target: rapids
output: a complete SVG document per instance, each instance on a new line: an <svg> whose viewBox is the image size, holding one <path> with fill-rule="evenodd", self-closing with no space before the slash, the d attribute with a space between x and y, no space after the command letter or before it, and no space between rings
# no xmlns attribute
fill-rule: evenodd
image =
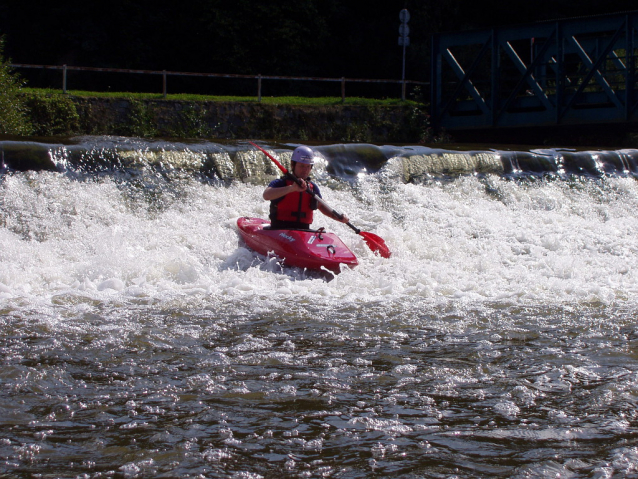
<svg viewBox="0 0 638 479"><path fill-rule="evenodd" d="M337 233L359 258L359 267L329 276L287 267L247 250L240 242L234 224L239 216L267 217L268 205L260 195L277 170L245 142L187 144L123 138L82 137L59 143L0 141L0 355L0 477L237 477L532 477L632 477L638 472L638 324L638 194L636 150L607 151L474 149L434 149L421 146L316 145L322 159L313 172L328 205L347 213L354 225L383 237L393 254L389 260L374 255L350 228L318 215L314 223ZM286 163L294 145L260 142Z"/></svg>

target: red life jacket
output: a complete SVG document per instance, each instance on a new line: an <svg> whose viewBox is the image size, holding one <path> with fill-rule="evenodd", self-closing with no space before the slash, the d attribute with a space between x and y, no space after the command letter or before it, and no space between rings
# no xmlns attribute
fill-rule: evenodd
<svg viewBox="0 0 638 479"><path fill-rule="evenodd" d="M296 222L310 225L313 221L313 211L317 209L317 201L313 196L305 192L300 192L290 193L281 198L271 201L270 214L271 221L277 221ZM307 180L308 187L313 190L313 184ZM294 183L290 180L286 180L287 187Z"/></svg>

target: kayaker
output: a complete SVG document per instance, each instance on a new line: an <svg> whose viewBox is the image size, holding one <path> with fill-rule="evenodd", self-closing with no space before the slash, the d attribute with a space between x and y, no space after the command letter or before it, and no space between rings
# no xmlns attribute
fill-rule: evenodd
<svg viewBox="0 0 638 479"><path fill-rule="evenodd" d="M327 216L343 223L349 223L348 217L344 214L341 219L333 215L333 212L315 199L306 190L308 186L317 196L322 197L319 189L309 176L314 164L314 152L308 146L299 146L293 152L291 160L291 169L293 174L302 181L300 185L285 176L272 181L265 190L263 194L264 200L271 201L270 212L271 228L278 229L309 229L313 221L313 211L318 209Z"/></svg>

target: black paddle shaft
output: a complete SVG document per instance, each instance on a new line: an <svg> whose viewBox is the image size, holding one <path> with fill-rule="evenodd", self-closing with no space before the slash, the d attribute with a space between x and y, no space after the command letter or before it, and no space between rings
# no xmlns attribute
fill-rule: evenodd
<svg viewBox="0 0 638 479"><path fill-rule="evenodd" d="M320 203L331 212L332 215L340 220L345 216L335 210L324 201L321 197L317 196L315 192L306 184L306 192L312 196ZM295 182L300 186L302 186L301 179L297 177L291 172L287 172L288 177ZM345 223L357 234L361 234L361 230L356 227L349 222Z"/></svg>

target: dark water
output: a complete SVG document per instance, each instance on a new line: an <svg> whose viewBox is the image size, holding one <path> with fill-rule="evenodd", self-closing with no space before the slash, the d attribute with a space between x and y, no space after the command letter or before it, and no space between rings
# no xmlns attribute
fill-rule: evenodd
<svg viewBox="0 0 638 479"><path fill-rule="evenodd" d="M394 256L379 259L346 226L320 219L315 224L335 230L359 258L360 265L329 280L320 275L282 266L243 248L233 224L238 216L267 216L268 205L260 198L264 183L277 172L244 144L150 144L132 139L85 138L69 145L32 144L54 168L5 172L0 178L0 405L0 476L25 478L266 477L560 477L609 478L638 476L636 401L638 397L637 312L638 192L633 151L602 152L477 150L471 151L327 144L319 148L325 158L316 171L326 202L349 215L356 226L384 237ZM10 167L16 145L4 143L4 162ZM274 145L284 161L293 145Z"/></svg>

